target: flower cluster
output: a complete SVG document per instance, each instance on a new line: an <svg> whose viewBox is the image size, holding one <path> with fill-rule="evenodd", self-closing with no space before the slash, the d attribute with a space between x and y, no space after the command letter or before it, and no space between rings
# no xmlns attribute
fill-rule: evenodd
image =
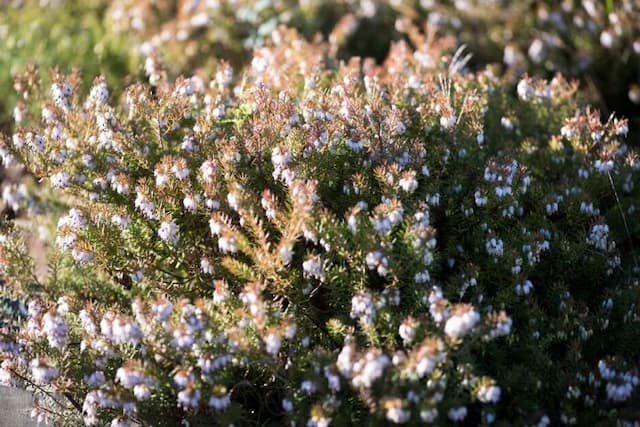
<svg viewBox="0 0 640 427"><path fill-rule="evenodd" d="M507 69L507 73L517 78L524 72L537 75L552 75L558 72L583 79L585 92L603 108L627 113L638 119L633 107L640 102L640 87L632 75L640 68L640 31L637 24L640 14L640 8L637 3L631 0L616 2L599 2L591 0L564 2L543 1L530 8L517 3L510 4L489 0L442 2L431 1L419 2L417 13L431 24L448 33L452 33L474 53L479 56L475 60L482 63L501 62ZM550 92L541 86L533 87L524 82L517 86L520 97L549 96ZM398 11L412 2L399 2ZM478 28L488 29L487 34L480 34Z"/></svg>

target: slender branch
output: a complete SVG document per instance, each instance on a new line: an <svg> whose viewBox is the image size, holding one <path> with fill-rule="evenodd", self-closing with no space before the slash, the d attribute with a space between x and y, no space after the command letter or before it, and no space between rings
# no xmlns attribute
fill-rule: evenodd
<svg viewBox="0 0 640 427"><path fill-rule="evenodd" d="M63 394L76 410L78 410L78 412L82 414L83 410L82 411L82 407L74 398L69 392L64 392Z"/></svg>
<svg viewBox="0 0 640 427"><path fill-rule="evenodd" d="M624 211L623 211L619 196L614 183L611 173L607 172L610 184L615 196L618 208L620 212L625 229L629 243L635 267L638 268L638 261L632 239L631 235Z"/></svg>
<svg viewBox="0 0 640 427"><path fill-rule="evenodd" d="M58 401L50 391L48 391L41 386L32 381L28 378L19 373L13 369L9 369L12 374L19 378L30 386L38 390L43 393L49 397L60 406L65 409L68 408ZM73 399L72 395L67 392L62 393L70 402L79 413L82 414L82 409L81 405Z"/></svg>

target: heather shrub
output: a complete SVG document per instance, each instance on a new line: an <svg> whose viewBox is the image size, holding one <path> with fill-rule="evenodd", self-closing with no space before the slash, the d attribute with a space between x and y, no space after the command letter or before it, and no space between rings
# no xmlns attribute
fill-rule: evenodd
<svg viewBox="0 0 640 427"><path fill-rule="evenodd" d="M77 76L57 74L49 87L41 86L33 70L19 79L20 97L27 98L25 126L6 136L0 151L4 164L20 164L45 184L28 220L6 225L0 244L6 294L28 299L26 316L4 323L0 340L0 382L32 389L37 398L34 416L68 425L181 425L287 425L490 424L543 425L630 422L638 418L638 272L633 245L639 233L636 217L638 157L626 144L627 120L613 117L605 121L576 97L577 86L559 75L548 81L523 77L516 86L487 70L470 72L463 51L450 52L450 43L410 29L411 43L394 43L383 65L356 58L341 62L331 44L307 41L292 30L278 28L239 75L221 63L210 80L197 76L168 80L159 61L151 76L154 85L134 84L115 97L102 77L85 92ZM33 231L50 240L48 275L38 278L26 245Z"/></svg>

